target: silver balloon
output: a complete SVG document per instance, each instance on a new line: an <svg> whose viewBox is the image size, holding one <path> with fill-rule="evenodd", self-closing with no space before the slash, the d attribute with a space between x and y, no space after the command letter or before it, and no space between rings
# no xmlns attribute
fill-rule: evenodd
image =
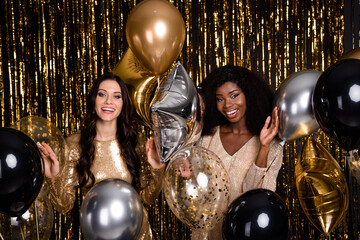
<svg viewBox="0 0 360 240"><path fill-rule="evenodd" d="M284 141L297 139L308 135L318 129L319 127L314 115L313 106L313 94L317 81L322 73L315 70L304 70L293 74L286 78L280 85L275 94L273 105L278 108L279 124L279 137Z"/></svg>
<svg viewBox="0 0 360 240"><path fill-rule="evenodd" d="M125 240L136 239L141 229L143 217L143 207L139 196L135 189L128 183L120 179L106 179L94 185L86 195L80 209L80 221L81 229L85 239L89 240L93 239L100 240Z"/></svg>
<svg viewBox="0 0 360 240"><path fill-rule="evenodd" d="M156 145L160 155L161 162L168 161L169 157L186 144L188 140L195 141L194 137L199 136L197 133L199 129L197 118L198 112L198 97L196 89L183 66L178 62L162 85L159 91L155 95L151 109L152 128L153 128ZM193 132L195 128L197 132Z"/></svg>
<svg viewBox="0 0 360 240"><path fill-rule="evenodd" d="M203 113L205 108L203 99L199 93L198 95L198 103L196 111L196 116L193 118L195 119L194 126L185 143L181 149L182 149L188 146L194 145L197 143L201 136L202 130L204 123Z"/></svg>

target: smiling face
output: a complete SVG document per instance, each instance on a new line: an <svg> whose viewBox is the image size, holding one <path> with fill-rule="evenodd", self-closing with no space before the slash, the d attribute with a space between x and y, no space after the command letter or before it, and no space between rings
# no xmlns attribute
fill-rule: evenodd
<svg viewBox="0 0 360 240"><path fill-rule="evenodd" d="M120 114L122 110L123 104L122 94L121 89L119 84L114 80L108 79L110 80L105 80L100 83L95 102L95 110L98 117L103 121L115 121Z"/></svg>
<svg viewBox="0 0 360 240"><path fill-rule="evenodd" d="M220 113L225 116L226 120L227 118L230 123L239 123L241 122L245 124L246 103L246 99L244 94L240 88L235 83L231 82L225 82L224 84L217 88L216 92L216 96L217 108Z"/></svg>

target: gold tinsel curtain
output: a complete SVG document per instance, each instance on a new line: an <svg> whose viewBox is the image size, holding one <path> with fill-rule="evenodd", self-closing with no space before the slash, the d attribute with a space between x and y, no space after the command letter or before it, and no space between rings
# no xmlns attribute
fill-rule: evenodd
<svg viewBox="0 0 360 240"><path fill-rule="evenodd" d="M85 97L94 79L98 76L114 67L128 47L125 32L126 21L131 9L140 1L128 0L2 0L0 4L0 75L1 109L0 113L1 127L9 126L21 118L30 115L38 115L46 118L55 124L66 136L78 130L80 126L85 107ZM171 0L183 16L186 26L186 37L184 47L179 59L197 86L209 72L216 67L230 63L247 67L262 74L275 90L284 79L292 73L305 69L313 69L321 71L333 63L346 51L359 46L359 0L311 0L303 1L289 0L217 0ZM294 168L297 154L302 145L302 139L286 143L284 150L284 163L278 179L278 192L287 204L290 215L292 230L292 239L325 239L307 219L300 207L297 197L294 176ZM156 239L190 239L190 230L173 216L161 195L154 205L148 207L150 219ZM346 219L332 232L331 239L358 239L360 218L359 203L359 187L355 181L350 183L351 203ZM75 206L73 212L65 216L55 213L55 224L52 234L52 239L77 239L81 237L78 214L80 201ZM339 162L344 169L345 152L319 130L314 136Z"/></svg>

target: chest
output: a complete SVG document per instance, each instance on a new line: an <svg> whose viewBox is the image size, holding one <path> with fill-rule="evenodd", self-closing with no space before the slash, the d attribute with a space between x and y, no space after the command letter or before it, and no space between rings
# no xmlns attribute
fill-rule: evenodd
<svg viewBox="0 0 360 240"><path fill-rule="evenodd" d="M241 149L252 137L252 135L246 134L237 134L239 135L234 134L224 133L220 133L220 141L225 151L231 156L233 155Z"/></svg>
<svg viewBox="0 0 360 240"><path fill-rule="evenodd" d="M131 183L132 178L126 164L126 161L122 158L121 151L116 141L108 143L97 143L95 146L95 157L91 169L94 175L97 182L110 178L118 178L126 181Z"/></svg>

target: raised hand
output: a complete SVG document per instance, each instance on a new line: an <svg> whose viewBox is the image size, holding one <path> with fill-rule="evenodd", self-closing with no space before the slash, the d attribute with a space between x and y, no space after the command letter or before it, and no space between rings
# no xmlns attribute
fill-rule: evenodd
<svg viewBox="0 0 360 240"><path fill-rule="evenodd" d="M160 162L160 157L159 155L153 138L150 138L146 143L146 152L148 161L151 166L155 169L159 169L165 166L165 164Z"/></svg>
<svg viewBox="0 0 360 240"><path fill-rule="evenodd" d="M184 178L190 178L192 175L192 167L189 161L190 160L184 159L181 163L175 166L174 167L176 171L176 174L183 177Z"/></svg>
<svg viewBox="0 0 360 240"><path fill-rule="evenodd" d="M53 178L54 177L58 174L59 170L59 162L54 152L51 148L50 146L43 142L40 144L41 143L37 143L37 145L40 151L42 157L44 161L45 169L45 176L49 178Z"/></svg>
<svg viewBox="0 0 360 240"><path fill-rule="evenodd" d="M278 132L279 123L277 107L275 107L272 112L272 117L268 116L262 129L260 133L260 142L262 147L269 147L271 142L277 134ZM271 120L271 124L270 123Z"/></svg>

